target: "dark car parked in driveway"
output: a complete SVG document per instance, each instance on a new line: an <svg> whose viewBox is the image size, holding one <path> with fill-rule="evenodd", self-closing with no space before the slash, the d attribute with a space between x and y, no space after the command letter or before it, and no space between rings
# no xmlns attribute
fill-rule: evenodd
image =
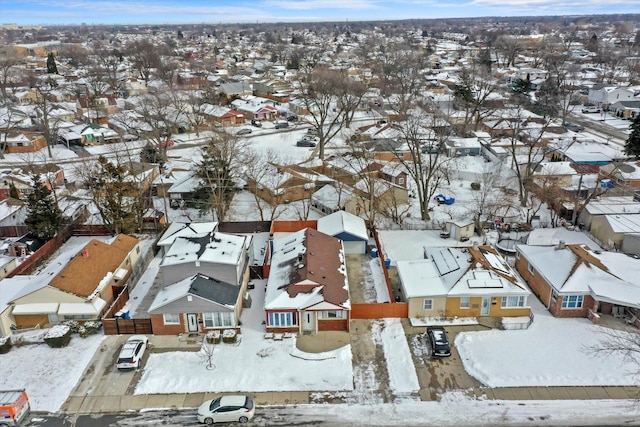
<svg viewBox="0 0 640 427"><path fill-rule="evenodd" d="M277 122L275 125L275 129L281 129L290 127L288 122Z"/></svg>
<svg viewBox="0 0 640 427"><path fill-rule="evenodd" d="M316 145L316 143L315 142L303 139L304 140L301 140L297 141L296 145L299 147L315 147Z"/></svg>
<svg viewBox="0 0 640 427"><path fill-rule="evenodd" d="M437 326L427 327L427 335L429 340L431 351L432 356L447 357L451 355L451 349L449 341L447 332L443 327Z"/></svg>
<svg viewBox="0 0 640 427"><path fill-rule="evenodd" d="M262 127L262 123L260 121L252 120L251 121L251 125L255 127Z"/></svg>

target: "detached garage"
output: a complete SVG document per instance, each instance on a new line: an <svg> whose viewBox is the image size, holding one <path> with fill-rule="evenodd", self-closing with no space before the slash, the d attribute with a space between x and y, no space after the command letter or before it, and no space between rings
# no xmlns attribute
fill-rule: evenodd
<svg viewBox="0 0 640 427"><path fill-rule="evenodd" d="M365 222L362 218L345 211L338 211L317 220L317 229L321 232L337 238L343 241L345 253L358 254L362 254L366 253L368 241L368 233Z"/></svg>

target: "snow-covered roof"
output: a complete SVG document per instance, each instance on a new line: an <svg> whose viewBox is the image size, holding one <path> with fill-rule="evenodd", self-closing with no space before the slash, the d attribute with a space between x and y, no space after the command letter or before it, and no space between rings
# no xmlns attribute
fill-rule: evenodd
<svg viewBox="0 0 640 427"><path fill-rule="evenodd" d="M247 236L242 236L217 232L205 233L189 237L177 237L166 253L161 264L163 266L181 264L198 261L221 264L240 265L246 248Z"/></svg>
<svg viewBox="0 0 640 427"><path fill-rule="evenodd" d="M613 214L617 214L640 213L640 202L634 202L631 197L603 197L598 199L590 201L585 207L585 211L592 215Z"/></svg>
<svg viewBox="0 0 640 427"><path fill-rule="evenodd" d="M640 214L630 214L626 215L604 215L604 217L607 222L613 233L636 233L640 232Z"/></svg>
<svg viewBox="0 0 640 427"><path fill-rule="evenodd" d="M446 296L449 289L442 280L434 261L431 259L424 259L422 260L403 260L397 261L397 270L401 285L403 289L403 293L407 298L411 298L425 296Z"/></svg>
<svg viewBox="0 0 640 427"><path fill-rule="evenodd" d="M217 304L221 308L226 308L225 311L232 310L238 298L240 287L232 284L226 283L202 274L195 274L194 276L188 277L174 284L161 288L147 311L151 314L170 312L162 309L186 297L188 302L193 304L191 309L198 312L205 310L212 311L212 303Z"/></svg>
<svg viewBox="0 0 640 427"><path fill-rule="evenodd" d="M338 211L317 220L317 229L322 232L331 236L337 236L342 233L346 233L364 240L368 240L368 234L365 222L363 219L355 215L345 211Z"/></svg>
<svg viewBox="0 0 640 427"><path fill-rule="evenodd" d="M218 222L194 222L192 223L176 222L171 223L158 242L158 246L170 246L177 237L186 237L202 235L204 233L208 233L215 232L218 227Z"/></svg>
<svg viewBox="0 0 640 427"><path fill-rule="evenodd" d="M350 309L350 302L343 245L340 240L309 228L297 231L274 241L270 273L265 296L265 310L282 309L304 309L313 307L317 309Z"/></svg>
<svg viewBox="0 0 640 427"><path fill-rule="evenodd" d="M101 298L95 298L90 304L89 302L83 303L60 303L58 311L58 316L73 315L79 315L98 316L106 305L106 301Z"/></svg>

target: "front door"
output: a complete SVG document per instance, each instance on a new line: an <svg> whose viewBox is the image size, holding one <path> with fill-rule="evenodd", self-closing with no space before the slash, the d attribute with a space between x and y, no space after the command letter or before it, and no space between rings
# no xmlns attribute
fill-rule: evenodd
<svg viewBox="0 0 640 427"><path fill-rule="evenodd" d="M484 297L482 298L481 315L486 316L490 314L491 297Z"/></svg>
<svg viewBox="0 0 640 427"><path fill-rule="evenodd" d="M192 333L193 332L198 332L198 323L197 314L193 313L188 313L187 316L188 332Z"/></svg>
<svg viewBox="0 0 640 427"><path fill-rule="evenodd" d="M303 311L302 314L302 325L303 331L313 331L314 329L314 317L313 312L309 311Z"/></svg>

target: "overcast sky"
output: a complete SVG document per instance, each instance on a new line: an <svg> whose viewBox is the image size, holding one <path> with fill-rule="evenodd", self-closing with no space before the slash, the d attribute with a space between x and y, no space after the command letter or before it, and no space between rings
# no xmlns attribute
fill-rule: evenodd
<svg viewBox="0 0 640 427"><path fill-rule="evenodd" d="M201 23L266 22L338 21L405 19L423 19L453 17L589 14L640 13L639 0L328 0L113 0L0 0L0 23L35 24L81 24Z"/></svg>

